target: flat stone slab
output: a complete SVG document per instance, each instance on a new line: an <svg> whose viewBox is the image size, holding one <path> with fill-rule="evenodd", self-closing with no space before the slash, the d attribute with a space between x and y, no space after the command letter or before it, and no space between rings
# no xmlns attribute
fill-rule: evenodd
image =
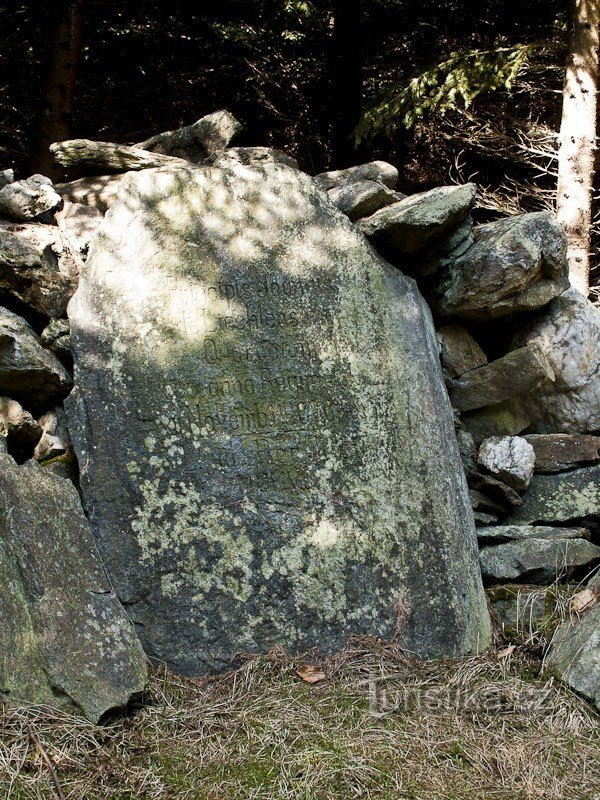
<svg viewBox="0 0 600 800"><path fill-rule="evenodd" d="M582 465L582 463L600 461L600 436L581 434L531 434L523 437L530 443L534 450L535 456L535 471L549 473L562 471L574 468Z"/></svg>
<svg viewBox="0 0 600 800"><path fill-rule="evenodd" d="M488 359L480 346L467 330L462 325L448 325L439 329L437 334L440 345L440 357L442 365L449 377L459 377L466 372L488 364Z"/></svg>
<svg viewBox="0 0 600 800"><path fill-rule="evenodd" d="M394 192L383 184L370 180L363 180L355 183L344 184L329 191L329 197L339 210L353 221L368 216L381 208L396 202L398 198Z"/></svg>
<svg viewBox="0 0 600 800"><path fill-rule="evenodd" d="M520 524L565 522L592 517L600 515L600 464L563 473L534 475L528 489L523 498L523 505L515 510L507 522Z"/></svg>
<svg viewBox="0 0 600 800"><path fill-rule="evenodd" d="M476 193L476 185L471 183L459 186L444 186L411 196L394 204L381 209L357 224L360 230L376 245L395 255L406 256L413 256L437 241L465 221L474 205Z"/></svg>
<svg viewBox="0 0 600 800"><path fill-rule="evenodd" d="M588 564L600 557L600 548L584 539L525 538L482 548L479 554L482 573L484 579L500 582L527 579L532 582L543 581L552 581L566 573L570 569Z"/></svg>
<svg viewBox="0 0 600 800"><path fill-rule="evenodd" d="M486 540L490 539L504 541L533 539L590 539L590 533L588 529L580 527L572 528L564 527L517 525L489 525L477 528L477 535L479 540Z"/></svg>
<svg viewBox="0 0 600 800"><path fill-rule="evenodd" d="M32 460L19 468L10 456L0 454L0 503L4 510L0 517L0 697L11 705L42 704L85 715L91 722L97 722L109 710L126 705L132 696L143 691L146 683L146 659L134 628L112 590L99 557L76 490L70 482L53 475Z"/></svg>
<svg viewBox="0 0 600 800"><path fill-rule="evenodd" d="M343 169L325 172L317 175L313 178L321 189L327 190L364 180L375 181L380 183L391 189L395 189L398 179L398 170L392 165L383 161L374 161Z"/></svg>
<svg viewBox="0 0 600 800"><path fill-rule="evenodd" d="M414 283L380 260L349 220L336 210L310 177L281 164L231 165L143 172L128 179L93 243L80 287L69 307L78 386L68 400L69 426L81 468L85 502L113 585L138 627L147 653L186 673L225 667L237 651L265 651L277 644L295 653L314 645L330 650L340 648L351 634L397 635L406 648L419 655L459 654L483 648L489 640L489 624L477 561L475 531L429 312Z"/></svg>

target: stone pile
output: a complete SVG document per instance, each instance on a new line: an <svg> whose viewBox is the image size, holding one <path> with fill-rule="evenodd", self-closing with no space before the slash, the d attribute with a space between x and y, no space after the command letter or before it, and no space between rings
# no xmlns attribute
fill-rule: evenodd
<svg viewBox="0 0 600 800"><path fill-rule="evenodd" d="M191 125L130 146L81 139L54 144L51 152L71 180L54 186L43 175L15 181L11 169L0 173L0 444L0 498L17 515L0 524L0 613L11 621L0 634L0 690L9 702L43 702L79 710L94 720L143 691L146 654L187 673L226 666L235 652L281 644L293 651L312 646L339 648L353 632L395 636L415 655L458 655L488 646L489 628L476 554L496 619L510 636L521 627L524 603L530 620L545 620L552 591L587 579L600 559L600 311L568 285L564 235L549 213L535 213L476 225L476 185L445 186L407 197L397 191L398 171L381 160L308 178L290 157L268 148L228 147L241 126L228 112L216 112ZM557 629L548 657L576 690L598 703L600 680L596 584L589 585L590 603ZM30 663L18 642L31 642ZM85 518L73 482L84 498ZM21 535L29 519L33 536Z"/></svg>

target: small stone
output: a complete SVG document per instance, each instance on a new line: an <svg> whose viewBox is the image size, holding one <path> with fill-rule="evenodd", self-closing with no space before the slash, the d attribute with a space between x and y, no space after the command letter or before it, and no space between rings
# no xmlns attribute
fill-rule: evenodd
<svg viewBox="0 0 600 800"><path fill-rule="evenodd" d="M544 383L553 380L553 372L543 353L536 347L524 347L511 351L501 358L463 374L460 378L446 380L453 407L462 412L485 407L532 391Z"/></svg>
<svg viewBox="0 0 600 800"><path fill-rule="evenodd" d="M568 287L565 234L549 212L535 212L497 221L476 227L473 231L475 242L463 255L450 264L430 299L437 314L457 316L466 319L481 320L492 319L519 311L532 310L544 306Z"/></svg>
<svg viewBox="0 0 600 800"><path fill-rule="evenodd" d="M490 526L495 525L498 521L498 516L493 514L486 513L481 511L474 511L474 519L477 526Z"/></svg>
<svg viewBox="0 0 600 800"><path fill-rule="evenodd" d="M68 320L60 319L53 319L42 332L40 338L43 345L49 350L59 357L70 356L70 324Z"/></svg>
<svg viewBox="0 0 600 800"><path fill-rule="evenodd" d="M353 221L368 216L381 208L396 202L396 193L380 183L369 180L364 180L331 189L328 193L330 198L340 211Z"/></svg>
<svg viewBox="0 0 600 800"><path fill-rule="evenodd" d="M471 370L487 364L488 360L484 352L472 336L463 326L456 324L442 327L438 330L437 334L440 345L440 356L443 368L450 377L458 377Z"/></svg>
<svg viewBox="0 0 600 800"><path fill-rule="evenodd" d="M38 422L42 432L41 437L34 451L34 458L39 461L43 461L60 456L72 451L72 447L68 429L66 416L62 406L58 406L41 416Z"/></svg>
<svg viewBox="0 0 600 800"><path fill-rule="evenodd" d="M491 514L495 515L497 517L506 515L506 506L494 500L484 493L478 490L469 488L469 493L472 509L480 513Z"/></svg>
<svg viewBox="0 0 600 800"><path fill-rule="evenodd" d="M544 474L535 474L523 499L523 505L515 511L507 522L511 524L564 523L589 517L596 517L600 515L600 465L577 469L566 473Z"/></svg>
<svg viewBox="0 0 600 800"><path fill-rule="evenodd" d="M559 619L555 610L557 603L557 594L561 594L560 588L525 584L504 584L489 587L486 591L492 610L492 616L504 636L510 640L524 643L542 639L543 642L552 635Z"/></svg>
<svg viewBox="0 0 600 800"><path fill-rule="evenodd" d="M491 525L477 530L478 540L498 540L505 541L531 539L590 539L591 533L587 528L579 527L575 528L543 526L515 525Z"/></svg>
<svg viewBox="0 0 600 800"><path fill-rule="evenodd" d="M531 423L531 415L521 397L516 397L469 412L461 415L461 425L470 432L476 443L480 443L485 439L493 436L516 435L525 430Z"/></svg>
<svg viewBox="0 0 600 800"><path fill-rule="evenodd" d="M580 434L531 434L524 437L533 447L535 454L535 471L545 473L560 472L600 460L600 436Z"/></svg>
<svg viewBox="0 0 600 800"><path fill-rule="evenodd" d="M585 539L569 539L525 538L482 548L479 554L483 578L493 581L527 580L533 583L556 580L573 568L589 564L600 557L600 548Z"/></svg>
<svg viewBox="0 0 600 800"><path fill-rule="evenodd" d="M62 204L62 199L52 186L52 180L41 175L34 175L27 179L10 183L0 189L0 214L12 220L19 221L25 221L32 220L47 212L57 209Z"/></svg>
<svg viewBox="0 0 600 800"><path fill-rule="evenodd" d="M394 257L414 256L437 242L446 234L461 225L469 215L475 201L476 187L473 183L459 186L444 186L411 196L399 202L381 209L358 223L358 227L376 247L382 248L385 254Z"/></svg>
<svg viewBox="0 0 600 800"><path fill-rule="evenodd" d="M521 492L526 490L534 473L535 455L533 447L524 438L516 436L490 437L481 444L478 455L478 463L486 469L493 475L516 490Z"/></svg>
<svg viewBox="0 0 600 800"><path fill-rule="evenodd" d="M14 170L11 168L10 168L0 171L0 189L14 182Z"/></svg>
<svg viewBox="0 0 600 800"><path fill-rule="evenodd" d="M321 189L327 190L364 180L374 181L382 184L391 189L395 189L398 179L398 170L389 163L382 161L374 161L344 169L320 173L313 178Z"/></svg>
<svg viewBox="0 0 600 800"><path fill-rule="evenodd" d="M30 453L42 434L42 429L30 413L23 409L17 401L7 397L0 397L0 435L5 439L12 452L16 449L29 448Z"/></svg>
<svg viewBox="0 0 600 800"><path fill-rule="evenodd" d="M518 493L511 487L502 481L490 475L475 472L468 475L469 486L490 496L506 510L508 511L521 505L523 501Z"/></svg>

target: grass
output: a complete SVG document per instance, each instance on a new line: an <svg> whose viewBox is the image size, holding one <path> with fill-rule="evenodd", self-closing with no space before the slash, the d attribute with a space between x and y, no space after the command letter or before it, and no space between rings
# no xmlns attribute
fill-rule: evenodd
<svg viewBox="0 0 600 800"><path fill-rule="evenodd" d="M174 797L186 800L393 800L408 798L419 800L564 800L600 797L599 718L592 708L550 677L536 677L540 663L526 646L498 658L499 652L455 662L410 663L395 645L359 638L338 656L326 658L313 653L294 661L277 650L264 657L248 657L240 668L218 677L183 679L166 670L154 671L146 704L135 712L99 726L47 709L4 710L0 717L0 797L10 800L51 800L62 796L67 800L161 800ZM321 668L326 678L310 685L296 674L306 662Z"/></svg>

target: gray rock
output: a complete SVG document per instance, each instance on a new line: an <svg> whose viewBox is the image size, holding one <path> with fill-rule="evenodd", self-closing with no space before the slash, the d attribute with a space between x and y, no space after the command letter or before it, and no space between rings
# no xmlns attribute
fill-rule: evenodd
<svg viewBox="0 0 600 800"><path fill-rule="evenodd" d="M103 215L114 201L121 185L130 173L126 173L85 177L68 182L56 184L55 189L61 196L65 204L71 203L95 209Z"/></svg>
<svg viewBox="0 0 600 800"><path fill-rule="evenodd" d="M76 289L82 264L79 254L67 238L55 226L34 224L21 224L8 227L0 225L0 291L6 296L15 298L44 316L51 317L65 316L68 301Z"/></svg>
<svg viewBox="0 0 600 800"><path fill-rule="evenodd" d="M72 447L68 429L68 425L65 412L61 406L58 406L41 416L38 421L41 431L41 436L33 454L35 459L39 461L43 461L72 452Z"/></svg>
<svg viewBox="0 0 600 800"><path fill-rule="evenodd" d="M180 164L185 165L185 160L118 143L95 141L87 139L73 139L52 143L49 148L55 163L68 171L81 171L88 170L99 173L136 171L150 168Z"/></svg>
<svg viewBox="0 0 600 800"><path fill-rule="evenodd" d="M578 469L565 473L534 475L521 507L516 510L508 522L519 524L544 523L567 523L571 521L600 515L600 465Z"/></svg>
<svg viewBox="0 0 600 800"><path fill-rule="evenodd" d="M504 584L487 588L487 593L492 611L492 616L504 636L513 641L526 643L541 639L546 642L551 638L559 619L556 609L558 596L562 594L558 586L547 587L538 585L518 584Z"/></svg>
<svg viewBox="0 0 600 800"><path fill-rule="evenodd" d="M41 333L40 340L45 347L59 357L70 356L70 324L68 320L58 319L53 319Z"/></svg>
<svg viewBox="0 0 600 800"><path fill-rule="evenodd" d="M499 519L497 515L483 512L484 511L474 511L474 514L473 514L476 526L489 526L496 525Z"/></svg>
<svg viewBox="0 0 600 800"><path fill-rule="evenodd" d="M71 378L62 365L52 353L42 347L32 328L20 317L4 308L0 307L0 392L11 396L26 404L33 411L41 410L67 395L72 385Z"/></svg>
<svg viewBox="0 0 600 800"><path fill-rule="evenodd" d="M25 221L32 220L47 212L51 212L59 207L62 201L60 196L55 190L50 179L40 175L34 175L29 178L20 181L9 183L0 189L0 216L4 216L11 220L18 221Z"/></svg>
<svg viewBox="0 0 600 800"><path fill-rule="evenodd" d="M474 472L468 475L468 483L470 487L484 493L495 500L505 511L509 511L513 508L521 505L523 501L518 493L511 487L502 481L489 475Z"/></svg>
<svg viewBox="0 0 600 800"><path fill-rule="evenodd" d="M478 463L486 469L493 475L519 492L524 491L528 486L534 473L535 457L534 449L524 438L516 436L509 436L505 437L491 437L483 441L479 449L478 458Z"/></svg>
<svg viewBox="0 0 600 800"><path fill-rule="evenodd" d="M600 709L600 603L596 602L581 618L575 614L556 631L547 656L547 665L554 668L564 682Z"/></svg>
<svg viewBox="0 0 600 800"><path fill-rule="evenodd" d="M417 655L470 652L488 645L489 629L477 562L475 533L430 315L414 283L380 260L347 218L338 213L310 177L279 163L254 167L233 163L224 168L193 168L140 173L127 181L94 241L80 286L69 307L77 385L67 404L69 427L81 469L86 507L113 585L139 627L147 652L186 673L226 666L237 651L265 651L277 643L296 653L316 644L329 650L340 647L352 633L393 634Z"/></svg>
<svg viewBox="0 0 600 800"><path fill-rule="evenodd" d="M146 681L146 659L134 629L111 589L98 555L76 491L70 483L54 476L32 461L18 468L10 456L0 454L0 504L11 513L0 515L0 691L3 701L13 705L24 703L42 704L82 714L95 723L109 710L126 705L132 696L142 691Z"/></svg>
<svg viewBox="0 0 600 800"><path fill-rule="evenodd" d="M426 247L430 247L463 223L468 216L475 202L476 186L471 183L459 186L444 186L411 196L399 202L381 209L366 219L359 221L358 227L376 246L395 256L410 257L422 252Z"/></svg>
<svg viewBox="0 0 600 800"><path fill-rule="evenodd" d="M207 161L211 166L225 167L229 164L235 163L250 166L258 166L270 163L275 163L284 164L294 169L299 169L297 161L292 157L280 151L273 148L258 146L253 147L242 147L230 148L224 151L217 153Z"/></svg>
<svg viewBox="0 0 600 800"><path fill-rule="evenodd" d="M446 382L453 407L462 412L493 405L512 398L522 396L555 378L546 356L537 347L528 346L511 351L501 358L463 374L459 379L447 379Z"/></svg>
<svg viewBox="0 0 600 800"><path fill-rule="evenodd" d="M395 189L398 179L398 170L389 163L382 161L375 161L343 169L321 173L313 178L321 189L328 190L364 180L374 181L382 184L391 189Z"/></svg>
<svg viewBox="0 0 600 800"><path fill-rule="evenodd" d="M104 217L104 212L94 206L65 201L62 208L56 215L56 221L60 230L82 257L86 255L91 243Z"/></svg>
<svg viewBox="0 0 600 800"><path fill-rule="evenodd" d="M445 372L451 377L458 377L471 370L487 364L488 360L484 352L472 336L463 326L457 324L445 326L439 329L437 334L440 345L440 358Z"/></svg>
<svg viewBox="0 0 600 800"><path fill-rule="evenodd" d="M548 212L537 212L494 222L474 228L475 244L450 265L432 296L433 309L443 315L455 315L466 319L483 320L495 318L516 312L541 308L568 287L565 233Z"/></svg>
<svg viewBox="0 0 600 800"><path fill-rule="evenodd" d="M15 179L14 176L14 170L11 168L9 168L4 170L0 171L0 189L9 184L13 183Z"/></svg>
<svg viewBox="0 0 600 800"><path fill-rule="evenodd" d="M329 197L339 210L353 221L370 215L381 208L391 204L397 202L396 193L383 184L370 180L363 180L353 183L349 183L329 190Z"/></svg>
<svg viewBox="0 0 600 800"><path fill-rule="evenodd" d="M551 303L538 318L518 334L514 342L515 346L532 345L538 347L546 355L555 375L555 381L546 383L539 392L529 398L529 406L535 419L534 430L541 433L563 433L594 432L600 430L600 310L575 289L569 289Z"/></svg>
<svg viewBox="0 0 600 800"><path fill-rule="evenodd" d="M533 447L535 454L535 471L548 473L564 471L592 462L600 461L600 436L581 434L531 434L524 437Z"/></svg>
<svg viewBox="0 0 600 800"><path fill-rule="evenodd" d="M6 442L15 444L19 447L33 447L42 435L42 429L30 413L23 409L20 403L10 398L0 396L0 435Z"/></svg>
<svg viewBox="0 0 600 800"><path fill-rule="evenodd" d="M526 408L524 400L520 397L516 397L494 404L461 415L461 424L472 436L476 443L480 443L485 439L493 436L516 435L522 432L531 424L532 416L530 409Z"/></svg>
<svg viewBox="0 0 600 800"><path fill-rule="evenodd" d="M531 539L589 539L591 534L588 529L579 527L575 528L561 527L518 525L491 525L477 529L478 540L488 540L488 539L505 541Z"/></svg>
<svg viewBox="0 0 600 800"><path fill-rule="evenodd" d="M202 161L209 156L226 148L234 137L242 130L242 126L232 114L224 109L205 116L190 125L178 129L157 134L137 144L136 147L153 152L174 156L198 163Z"/></svg>
<svg viewBox="0 0 600 800"><path fill-rule="evenodd" d="M479 514L493 515L497 517L506 515L506 508L505 504L498 502L479 490L474 489L470 489L469 493L472 509Z"/></svg>
<svg viewBox="0 0 600 800"><path fill-rule="evenodd" d="M493 581L529 580L531 582L553 581L567 573L572 568L589 564L600 557L600 548L585 539L526 538L482 548L479 554L483 578Z"/></svg>

